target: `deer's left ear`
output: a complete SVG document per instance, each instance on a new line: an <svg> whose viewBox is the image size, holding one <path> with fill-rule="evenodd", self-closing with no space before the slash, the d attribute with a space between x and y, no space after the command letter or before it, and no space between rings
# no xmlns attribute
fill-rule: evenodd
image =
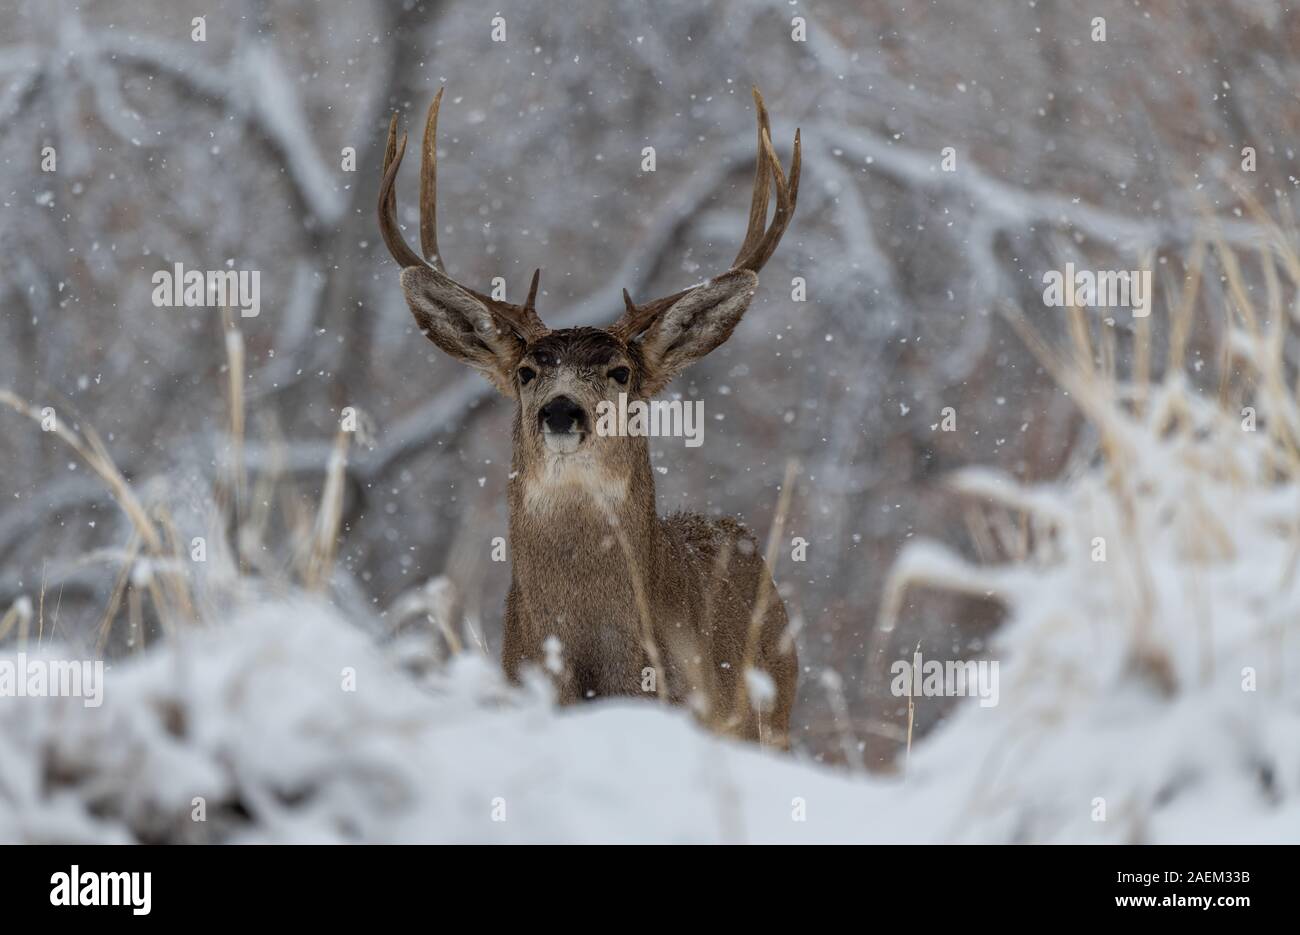
<svg viewBox="0 0 1300 935"><path fill-rule="evenodd" d="M733 270L694 288L671 306L650 326L640 340L644 363L643 391L649 396L661 391L673 378L688 366L708 354L727 340L745 312L757 288L758 276L747 270Z"/></svg>

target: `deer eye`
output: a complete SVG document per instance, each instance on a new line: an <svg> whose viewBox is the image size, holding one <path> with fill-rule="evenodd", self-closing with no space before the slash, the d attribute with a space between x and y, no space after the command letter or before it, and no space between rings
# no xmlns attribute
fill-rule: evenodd
<svg viewBox="0 0 1300 935"><path fill-rule="evenodd" d="M546 352L536 352L533 356L540 365L544 367L552 366L554 363L552 356Z"/></svg>
<svg viewBox="0 0 1300 935"><path fill-rule="evenodd" d="M621 366L611 369L607 375L621 385L625 385L628 381L630 374L629 368Z"/></svg>
<svg viewBox="0 0 1300 935"><path fill-rule="evenodd" d="M536 372L532 369L526 366L525 367L521 367L518 373L521 385L526 385L536 376Z"/></svg>

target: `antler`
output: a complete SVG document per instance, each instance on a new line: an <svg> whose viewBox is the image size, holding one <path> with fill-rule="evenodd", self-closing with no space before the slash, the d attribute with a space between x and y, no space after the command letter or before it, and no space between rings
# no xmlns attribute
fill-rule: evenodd
<svg viewBox="0 0 1300 935"><path fill-rule="evenodd" d="M402 268L427 265L447 275L437 243L436 216L436 142L437 120L444 89L440 88L428 110L421 157L420 213L420 237L424 258L415 253L406 242L396 218L395 180L406 149L407 134L397 137L397 114L390 121L383 163L383 173L378 200L378 215L380 231L389 252ZM540 268L534 272L527 298L523 305L502 302L457 282L456 285L485 305L505 325L526 341L533 341L549 332L536 312L535 305L540 276Z"/></svg>
<svg viewBox="0 0 1300 935"><path fill-rule="evenodd" d="M747 233L730 270L746 270L757 273L773 254L794 213L797 197L801 166L801 133L796 129L789 178L785 176L771 142L769 117L761 94L755 86L752 91L757 113L757 154L755 175ZM609 329L625 341L634 338L646 330L671 306L692 290L688 289L639 305L635 304L626 289L622 292L626 307L623 316ZM776 190L776 206L771 225L767 226L767 211L770 194L769 173Z"/></svg>

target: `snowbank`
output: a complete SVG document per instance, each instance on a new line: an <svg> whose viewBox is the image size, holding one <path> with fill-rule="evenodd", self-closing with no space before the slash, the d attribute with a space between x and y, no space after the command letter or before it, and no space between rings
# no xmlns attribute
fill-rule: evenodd
<svg viewBox="0 0 1300 935"><path fill-rule="evenodd" d="M1060 483L1029 489L983 470L957 476L956 485L985 506L991 536L1013 553L999 563L971 563L934 543L915 543L900 557L884 597L881 631L898 628L907 589L925 585L993 596L1009 609L988 656L1001 667L996 706L967 699L913 751L904 777L863 779L707 735L685 713L649 702L604 702L557 711L542 685L506 688L494 662L469 651L431 669L397 643L381 650L367 630L318 602L254 604L218 625L193 628L107 670L100 707L76 698L0 698L0 841L209 842L1300 842L1300 414L1276 393L1270 420L1257 426L1175 378L1138 390L1063 370L1058 376L1098 428L1101 455Z"/></svg>
<svg viewBox="0 0 1300 935"><path fill-rule="evenodd" d="M224 627L194 633L108 670L103 706L88 709L79 698L0 700L0 841L90 841L585 842L838 841L876 839L892 813L879 805L883 787L861 787L829 771L703 734L684 713L648 702L606 703L557 712L540 689L506 690L492 661L466 653L424 684L380 656L367 636L318 605L261 606ZM206 821L194 821L197 797L205 801Z"/></svg>
<svg viewBox="0 0 1300 935"><path fill-rule="evenodd" d="M907 588L922 586L989 595L1008 606L1009 620L995 635L989 657L1000 664L1000 704L992 709L966 703L914 752L908 782L935 811L939 838L971 841L1300 842L1300 482L1289 413L1274 410L1271 426L1256 425L1175 376L1143 393L1144 406L1121 404L1131 391L1100 375L1060 374L1097 427L1103 456L1068 481L1029 489L980 469L956 476L955 486L978 499L1024 551L1012 561L988 565L972 564L932 543L918 543L902 554L890 581L881 629L892 630Z"/></svg>
<svg viewBox="0 0 1300 935"><path fill-rule="evenodd" d="M1207 840L1296 840L1300 822L1297 800L1297 717L1265 692L1224 691L1162 697L1140 688L1096 692L1097 685L1128 685L1116 655L1104 651L1106 623L1081 603L1041 634L1022 624L1007 633L1024 648L1006 656L1000 706L967 705L913 753L909 779L852 780L840 772L707 735L684 712L647 702L609 702L557 711L539 686L515 691L503 685L493 662L468 652L432 676L418 678L379 653L367 635L316 604L257 607L224 626L194 632L108 669L102 707L86 707L79 698L0 700L0 842L849 842ZM1091 820L1096 796L1108 800L1107 821ZM1070 633L1070 615L1087 624ZM1058 680L1073 668L1076 684Z"/></svg>

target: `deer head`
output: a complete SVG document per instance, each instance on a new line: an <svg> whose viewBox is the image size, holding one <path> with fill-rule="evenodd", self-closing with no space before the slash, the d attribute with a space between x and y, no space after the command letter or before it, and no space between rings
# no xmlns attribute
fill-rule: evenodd
<svg viewBox="0 0 1300 935"><path fill-rule="evenodd" d="M726 341L746 311L757 285L757 273L774 252L795 210L801 162L800 136L796 131L789 179L785 175L771 143L769 117L757 88L753 92L758 120L757 160L747 233L730 270L705 282L638 306L624 289L625 312L611 326L548 330L535 310L540 271L535 272L524 304L501 302L451 279L445 272L436 233L436 128L443 91L439 90L428 111L421 156L420 217L421 257L407 245L396 220L395 180L408 142L405 134L398 140L396 114L389 126L378 205L380 230L391 255L402 266L401 281L408 305L422 330L442 351L480 371L502 394L517 401L516 451L525 461L575 458L587 463L645 455L645 438L599 437L593 430L597 406L602 400L647 399L662 390L678 373ZM775 189L776 208L770 227L766 219L771 188Z"/></svg>

